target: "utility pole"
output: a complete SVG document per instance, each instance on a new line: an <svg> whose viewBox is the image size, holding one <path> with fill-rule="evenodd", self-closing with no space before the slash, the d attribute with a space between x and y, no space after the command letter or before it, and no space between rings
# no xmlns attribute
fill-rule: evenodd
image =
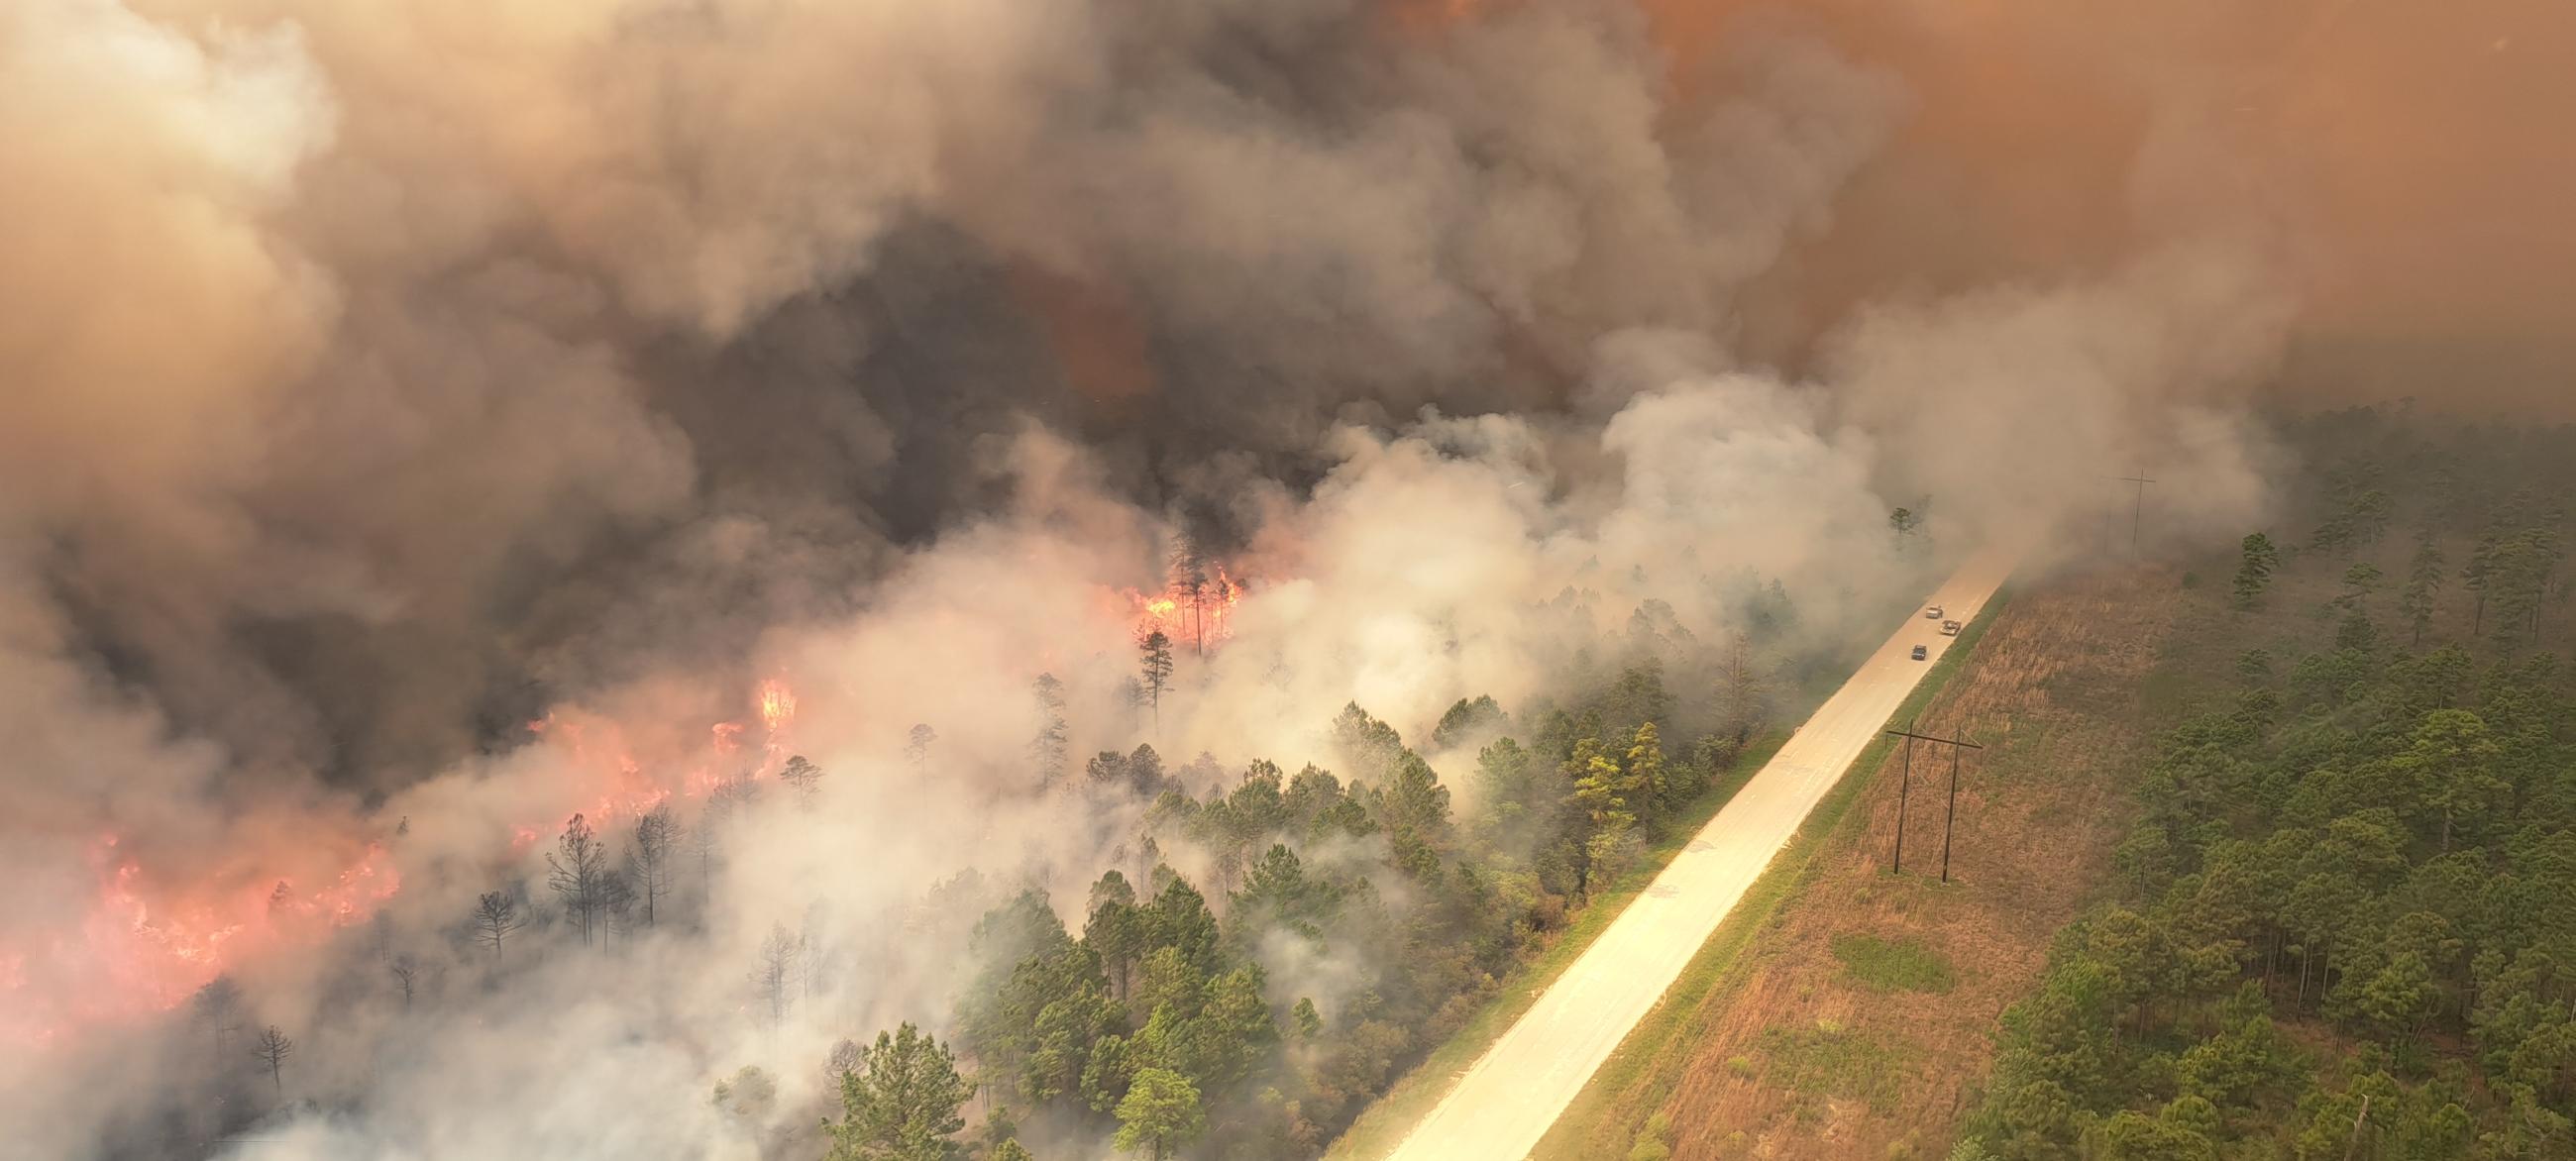
<svg viewBox="0 0 2576 1161"><path fill-rule="evenodd" d="M2132 549L2134 556L2139 548L2143 508L2143 491L2145 486L2159 482L2145 476L2140 472L2127 477L2116 477L2118 481L2134 484L2136 493L2133 509Z"/></svg>
<svg viewBox="0 0 2576 1161"><path fill-rule="evenodd" d="M1941 876L1940 881L1946 884L1949 880L1949 866L1956 807L1960 754L1962 749L1984 749L1980 744L1967 742L1960 738L1945 738L1917 733L1909 729L1891 729L1885 733L1906 738L1906 755L1900 791L1900 809L1896 835L1896 859L1891 871L1901 872L1901 860L1905 804L1910 784L1910 756L1912 743L1917 740L1950 746L1953 757L1944 832Z"/></svg>
<svg viewBox="0 0 2576 1161"><path fill-rule="evenodd" d="M1904 731L1888 731L1905 737L1904 754L1901 766L1900 799L1891 869L1891 874L1901 874L1901 864L1907 802L1910 791L1910 762L1911 748L1915 735Z"/></svg>

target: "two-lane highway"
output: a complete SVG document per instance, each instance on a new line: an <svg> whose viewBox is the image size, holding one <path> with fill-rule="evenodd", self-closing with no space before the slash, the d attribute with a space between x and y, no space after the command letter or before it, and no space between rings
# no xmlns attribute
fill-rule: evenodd
<svg viewBox="0 0 2576 1161"><path fill-rule="evenodd" d="M1834 783L1884 727L1937 659L1956 641L1918 609L1731 800L1603 934L1461 1078L1436 1108L1389 1155L1389 1161L1515 1161L1526 1156L1625 1036L1655 1004ZM2011 571L2015 554L1987 551L1966 563L1926 601L1962 623L1973 619ZM1927 660L1910 658L1915 645L1927 646Z"/></svg>

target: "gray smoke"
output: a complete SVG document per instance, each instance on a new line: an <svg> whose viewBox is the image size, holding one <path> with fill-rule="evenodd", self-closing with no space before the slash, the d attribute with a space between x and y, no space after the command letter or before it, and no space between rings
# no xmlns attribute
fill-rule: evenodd
<svg viewBox="0 0 2576 1161"><path fill-rule="evenodd" d="M1829 640L1911 591L1939 561L1895 551L1886 512L1934 496L1943 553L2118 504L2105 468L2153 467L2168 536L2238 529L2261 511L2268 454L2244 400L2278 363L2295 306L2264 206L2175 204L2160 192L2242 158L2189 126L2131 155L2138 237L2117 256L1958 289L1915 281L1905 247L1878 263L1837 256L1847 198L1918 172L1909 130L1942 96L1803 18L1732 23L1716 52L1682 51L1644 10L1612 0L1437 7L1339 2L827 5L619 0L354 5L316 0L33 0L0 12L0 529L0 874L0 981L33 1048L0 1061L0 1116L38 1156L152 1155L158 1115L205 1075L205 1033L168 1008L222 963L243 980L256 1016L300 1033L295 1089L333 1109L280 1127L289 1156L742 1156L809 1123L829 1043L901 1019L944 1019L963 931L921 903L950 876L965 914L1024 880L1074 899L1133 833L1132 808L1038 785L1026 757L1038 671L1067 682L1076 756L1152 738L1170 759L1328 761L1319 730L1354 699L1416 739L1457 697L1542 698L1582 645L1658 599L1709 640L1731 624L1735 577L1781 578ZM777 739L832 772L811 811L773 792L736 824L761 834L703 883L714 930L580 955L548 919L504 988L458 928L478 893L535 873L561 819L623 789L612 733L660 787L741 758L708 733L774 676L801 700ZM1184 535L1253 579L1224 648L1188 664L1156 727L1121 704L1134 606ZM752 950L779 924L806 934L826 976L778 1027L744 1014ZM250 907L281 879L310 899L363 866L402 882L353 926ZM781 1079L775 1106L735 1115L696 1100L718 1077L755 1062ZM193 909L252 929L213 959L157 946ZM408 1017L382 981L386 948L422 958L437 1020ZM941 735L929 777L900 757L915 722ZM1329 988L1344 965L1277 965Z"/></svg>

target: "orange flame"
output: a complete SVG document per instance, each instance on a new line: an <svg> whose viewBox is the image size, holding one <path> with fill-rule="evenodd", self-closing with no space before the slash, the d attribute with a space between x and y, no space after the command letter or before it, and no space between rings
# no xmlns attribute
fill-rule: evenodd
<svg viewBox="0 0 2576 1161"><path fill-rule="evenodd" d="M647 775L617 723L602 719L572 716L574 711L550 711L544 719L530 723L529 730L561 744L568 752L570 771L583 779L589 804L582 812L600 820L641 816L669 797L669 789Z"/></svg>
<svg viewBox="0 0 2576 1161"><path fill-rule="evenodd" d="M1149 594L1133 589L1121 590L1131 606L1133 637L1140 639L1150 633L1160 631L1177 647L1211 648L1233 637L1232 614L1246 590L1220 565L1194 595L1186 585L1176 582L1160 593Z"/></svg>
<svg viewBox="0 0 2576 1161"><path fill-rule="evenodd" d="M377 843L335 868L322 862L323 877L255 873L252 862L203 881L171 883L153 877L143 860L120 849L119 835L105 833L87 849L96 884L89 908L76 925L24 945L0 947L0 1042L47 1046L82 1026L142 1019L178 1007L218 976L264 957L318 945L342 928L363 922L400 891L403 883L388 851ZM508 849L515 858L548 839L572 809L600 821L642 815L681 790L697 795L720 783L704 749L656 756L664 769L688 769L676 788L650 775L618 723L567 708L528 724L556 755L573 784L560 804L550 804L544 822L511 826ZM762 682L755 699L767 732L761 769L778 762L782 732L796 711L796 699L783 681ZM711 728L708 747L717 755L739 749L744 723L726 722Z"/></svg>
<svg viewBox="0 0 2576 1161"><path fill-rule="evenodd" d="M759 714L767 729L775 735L793 717L797 704L795 696L782 680L770 679L761 683L758 693Z"/></svg>
<svg viewBox="0 0 2576 1161"><path fill-rule="evenodd" d="M42 1046L73 1028L94 1023L137 1019L175 1007L243 959L319 944L335 930L362 921L400 890L401 880L381 846L372 845L318 889L299 889L293 881L229 877L224 885L158 885L150 883L139 860L115 857L117 840L110 834L89 851L97 876L97 894L77 930L53 936L43 948L0 952L0 988L13 996L0 1013L0 1038Z"/></svg>

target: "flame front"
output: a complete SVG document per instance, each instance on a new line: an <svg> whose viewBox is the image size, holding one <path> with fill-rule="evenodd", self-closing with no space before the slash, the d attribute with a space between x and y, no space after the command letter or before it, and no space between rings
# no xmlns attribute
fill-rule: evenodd
<svg viewBox="0 0 2576 1161"><path fill-rule="evenodd" d="M293 852L250 852L196 881L172 881L156 873L117 834L105 834L85 850L95 885L87 909L73 927L0 948L0 1042L46 1047L85 1025L134 1022L176 1008L219 975L281 952L319 946L337 930L366 921L401 890L401 875L383 842L348 843L340 861ZM756 776L778 765L798 700L783 680L762 681L753 699L765 731L756 763L740 760L745 722L718 722L673 754L648 746L649 766L619 723L566 707L528 725L566 778L559 809L509 828L494 841L514 861L555 837L563 815L577 811L599 822L641 816L679 791L701 795L725 778ZM651 770L683 772L667 783ZM364 832L353 819L339 833ZM301 873L278 874L279 867L301 867Z"/></svg>
<svg viewBox="0 0 2576 1161"><path fill-rule="evenodd" d="M1243 585L1234 580L1222 566L1216 566L1213 575L1193 589L1187 582L1174 581L1163 592L1150 594L1132 589L1122 590L1132 606L1132 635L1138 638L1160 631L1177 646L1203 652L1233 637L1232 614L1246 592Z"/></svg>
<svg viewBox="0 0 2576 1161"><path fill-rule="evenodd" d="M319 887L304 888L292 880L233 874L220 883L162 884L151 882L140 859L122 853L117 836L108 834L88 851L97 881L95 898L76 931L56 934L39 948L0 951L0 990L11 997L0 1009L0 1039L42 1046L83 1025L136 1019L176 1007L232 966L247 959L320 944L335 930L364 920L400 890L401 879L382 846L372 844Z"/></svg>
<svg viewBox="0 0 2576 1161"><path fill-rule="evenodd" d="M771 679L761 683L758 693L758 712L768 731L773 734L778 733L796 712L796 697L783 681Z"/></svg>

